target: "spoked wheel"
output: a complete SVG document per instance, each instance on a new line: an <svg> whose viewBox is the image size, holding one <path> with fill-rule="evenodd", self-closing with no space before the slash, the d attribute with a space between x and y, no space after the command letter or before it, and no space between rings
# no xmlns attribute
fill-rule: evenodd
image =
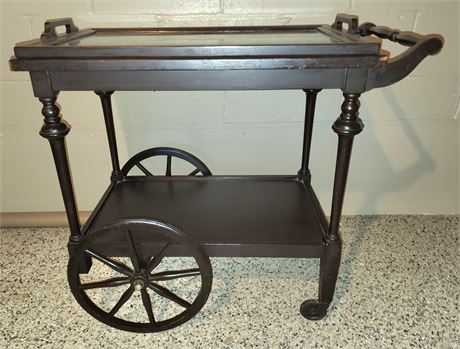
<svg viewBox="0 0 460 349"><path fill-rule="evenodd" d="M200 173L204 176L210 176L212 174L208 167L199 159L195 156L183 150L169 147L156 147L141 152L132 157L122 168L122 174L126 176L135 166L147 176L153 176L155 172L148 169L142 162L150 158L160 156L166 156L166 167L165 176L172 176L172 162L173 158L179 158L191 164L194 169L186 175L194 176Z"/></svg>
<svg viewBox="0 0 460 349"><path fill-rule="evenodd" d="M73 257L69 260L68 271L68 279L71 290L78 303L91 315L107 325L123 330L135 332L155 332L167 330L183 324L197 314L204 305L210 293L212 282L212 270L209 258L201 247L191 236L180 229L168 223L147 219L124 219L92 232L81 240ZM92 259L92 267L88 273L81 273L79 266L88 257ZM185 257L171 257L170 251Z"/></svg>

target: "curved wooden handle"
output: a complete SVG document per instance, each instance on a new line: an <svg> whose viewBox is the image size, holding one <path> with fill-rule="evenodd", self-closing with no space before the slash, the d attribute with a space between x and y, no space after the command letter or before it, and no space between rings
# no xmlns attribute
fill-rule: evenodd
<svg viewBox="0 0 460 349"><path fill-rule="evenodd" d="M442 49L444 42L442 36L433 34L429 35L421 35L417 33L408 31L401 31L384 26L377 26L372 23L369 22L359 25L359 31L362 36L374 35L380 38L389 40L400 44L404 46L408 46L410 47L424 42L429 44L424 46L428 49L427 54L432 55L437 54Z"/></svg>
<svg viewBox="0 0 460 349"><path fill-rule="evenodd" d="M444 38L438 34L422 35L407 31L401 31L384 26L377 26L372 23L364 23L359 26L359 31L362 36L367 36L372 35L398 43L409 48L399 55L390 59L379 66L369 70L367 90L374 88L387 86L401 80L415 69L420 62L430 55L434 55L440 52L444 44Z"/></svg>

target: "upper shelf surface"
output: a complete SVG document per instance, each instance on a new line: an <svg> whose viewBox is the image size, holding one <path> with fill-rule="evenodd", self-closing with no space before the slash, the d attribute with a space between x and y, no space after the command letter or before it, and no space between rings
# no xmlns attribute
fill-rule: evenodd
<svg viewBox="0 0 460 349"><path fill-rule="evenodd" d="M424 35L376 25L370 22L359 24L357 15L337 14L335 22L331 25L176 28L119 28L79 29L70 17L47 20L40 38L16 44L14 51L15 55L9 62L11 71L30 71L35 95L53 95L56 91L105 90L177 90L186 91L191 90L314 89L337 88L349 93L361 93L376 88L390 85L406 77L426 56L438 54L445 40L438 34ZM382 38L407 47L405 51L392 58L391 53L381 48ZM65 33L59 34L57 27L61 31L65 26Z"/></svg>

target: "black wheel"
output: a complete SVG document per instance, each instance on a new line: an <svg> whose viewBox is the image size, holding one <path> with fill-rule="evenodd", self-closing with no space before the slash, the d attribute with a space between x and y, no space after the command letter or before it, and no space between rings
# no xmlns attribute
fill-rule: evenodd
<svg viewBox="0 0 460 349"><path fill-rule="evenodd" d="M212 270L209 258L201 247L191 236L180 229L168 223L147 219L125 219L103 227L87 235L79 242L74 256L70 258L68 266L68 279L71 290L78 303L91 315L107 325L123 330L135 332L156 332L171 329L184 323L196 315L204 305L209 295L212 284ZM80 266L88 257L92 259L92 266L87 274ZM186 257L171 257L170 251L180 251L179 255Z"/></svg>
<svg viewBox="0 0 460 349"><path fill-rule="evenodd" d="M195 168L186 175L194 176L200 173L204 176L210 176L212 174L208 167L199 159L195 156L183 150L169 147L157 147L148 149L137 154L127 161L121 170L122 174L126 176L135 166L147 176L153 176L154 172L147 169L141 162L150 158L160 156L166 156L166 167L165 176L172 176L172 159L177 158L182 159L190 164Z"/></svg>

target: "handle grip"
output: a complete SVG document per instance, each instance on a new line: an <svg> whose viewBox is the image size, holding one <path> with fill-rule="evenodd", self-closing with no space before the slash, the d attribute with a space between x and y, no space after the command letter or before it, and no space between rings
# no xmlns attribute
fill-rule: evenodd
<svg viewBox="0 0 460 349"><path fill-rule="evenodd" d="M40 37L43 42L51 41L58 37L57 33L56 28L61 26L65 26L66 30L66 34L70 34L78 32L79 28L74 24L73 19L68 17L69 18L63 18L47 20L44 24L44 30Z"/></svg>
<svg viewBox="0 0 460 349"><path fill-rule="evenodd" d="M363 36L375 35L376 36L383 39L387 39L405 46L411 47L424 42L428 54L433 55L438 53L442 49L444 41L442 37L438 35L422 35L408 31L401 31L384 26L377 26L372 23L369 22L359 25L359 33Z"/></svg>

